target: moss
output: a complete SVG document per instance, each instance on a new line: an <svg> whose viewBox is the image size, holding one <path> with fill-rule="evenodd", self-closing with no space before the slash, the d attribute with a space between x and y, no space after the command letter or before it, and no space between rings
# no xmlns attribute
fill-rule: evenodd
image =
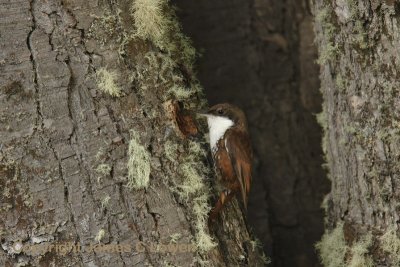
<svg viewBox="0 0 400 267"><path fill-rule="evenodd" d="M118 97L122 96L122 92L121 88L117 85L117 80L119 79L119 75L114 71L110 71L105 68L100 68L100 69L96 71L96 76L97 84L99 88L102 92L106 93L114 97Z"/></svg>
<svg viewBox="0 0 400 267"><path fill-rule="evenodd" d="M147 188L149 183L150 173L151 168L150 163L150 158L151 158L150 154L144 146L140 144L139 134L132 130L131 133L131 139L129 143L128 154L128 165L127 163L128 171L128 182L127 186L132 189L138 189Z"/></svg>
<svg viewBox="0 0 400 267"><path fill-rule="evenodd" d="M387 229L387 231L381 236L380 241L381 247L384 252L388 253L389 256L392 260L394 265L396 265L396 266L400 264L400 240L398 236L397 235L396 226L392 226Z"/></svg>
<svg viewBox="0 0 400 267"><path fill-rule="evenodd" d="M111 166L107 164L99 164L96 169L96 173L97 172L104 175L109 175L111 171Z"/></svg>
<svg viewBox="0 0 400 267"><path fill-rule="evenodd" d="M332 231L325 233L322 237L321 241L316 244L316 248L319 252L321 263L326 267L346 267L345 255L348 248L345 241L344 236L343 227L343 223L339 223Z"/></svg>
<svg viewBox="0 0 400 267"><path fill-rule="evenodd" d="M361 237L360 240L353 244L350 250L351 254L351 258L348 263L347 267L373 267L374 265L373 261L371 256L368 255L369 251L370 246L371 248L372 242L372 235L373 234L369 233L368 234Z"/></svg>

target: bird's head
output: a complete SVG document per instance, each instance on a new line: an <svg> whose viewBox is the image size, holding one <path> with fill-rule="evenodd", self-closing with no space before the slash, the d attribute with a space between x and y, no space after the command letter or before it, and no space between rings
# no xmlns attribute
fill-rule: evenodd
<svg viewBox="0 0 400 267"><path fill-rule="evenodd" d="M221 103L223 104L218 104L211 107L208 111L204 113L199 113L207 118L208 125L210 133L210 138L211 146L215 145L215 144L225 133L229 128L234 127L242 127L245 129L247 128L247 124L245 116L241 109L233 105L226 103Z"/></svg>

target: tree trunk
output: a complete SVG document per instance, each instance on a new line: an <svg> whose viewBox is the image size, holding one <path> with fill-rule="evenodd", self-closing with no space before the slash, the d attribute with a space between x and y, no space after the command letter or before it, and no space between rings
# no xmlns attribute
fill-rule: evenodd
<svg viewBox="0 0 400 267"><path fill-rule="evenodd" d="M400 56L398 52L400 39L398 32L400 6L397 1L360 0L354 1L322 0L314 2L315 24L321 69L322 92L324 97L324 112L318 117L325 130L325 137L323 142L332 188L324 203L327 213L327 223L328 229L321 241L317 246L320 251L322 262L327 266L400 266L400 240L396 234L399 221L399 196L400 170L398 162L400 154L399 143L399 84L398 77Z"/></svg>
<svg viewBox="0 0 400 267"><path fill-rule="evenodd" d="M207 158L208 146L204 140L204 125L194 120L194 112L205 105L202 90L192 73L194 52L176 21L172 10L164 0L152 1L41 0L23 1L0 0L0 7L0 112L0 239L0 266L166 266L262 266L263 260L256 243L248 233L245 221L236 200L226 207L219 220L208 229L207 214L214 200L212 187L215 176Z"/></svg>

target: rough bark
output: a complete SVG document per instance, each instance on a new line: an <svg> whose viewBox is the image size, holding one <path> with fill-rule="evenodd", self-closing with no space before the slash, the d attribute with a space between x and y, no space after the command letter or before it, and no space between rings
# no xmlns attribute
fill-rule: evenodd
<svg viewBox="0 0 400 267"><path fill-rule="evenodd" d="M315 114L321 111L321 96L319 91L318 66L315 62L317 58L317 51L314 43L313 18L307 1L256 1L240 0L220 2L210 1L182 1L177 1L184 30L193 38L195 46L203 53L198 68L199 78L204 86L207 97L211 103L232 102L242 107L247 115L256 157L252 190L250 197L248 219L257 236L262 242L267 255L272 255L272 266L313 266L318 264L318 259L314 249L314 244L323 233L323 212L320 207L323 197L329 190L329 184L322 166L321 131L315 119Z"/></svg>
<svg viewBox="0 0 400 267"><path fill-rule="evenodd" d="M396 266L400 263L398 247L400 241L396 234L399 221L399 155L399 107L398 103L399 87L398 75L399 69L399 3L395 1L345 1L341 0L329 1L315 1L314 9L316 20L315 25L319 50L319 61L321 65L321 86L324 99L324 111L320 117L320 121L325 128L324 144L332 186L332 190L325 200L328 228L325 237L319 245L323 261L328 265L329 254L323 254L329 246L326 241L335 234L332 228L342 231L340 239L345 239L338 246L348 246L342 253L342 262L348 264L356 259L357 254L354 247L367 237L372 238L363 255L365 262L373 262L373 266Z"/></svg>
<svg viewBox="0 0 400 267"><path fill-rule="evenodd" d="M196 266L207 260L213 266L262 266L261 257L248 232L237 202L233 202L222 215L224 221L219 220L210 230L199 227L206 214L196 214L197 208L207 212L207 200L210 178L214 176L204 154L207 145L200 136L188 137L196 131L189 115L179 113L177 106L171 105L178 97L182 107L193 112L200 107L203 100L200 91L191 89L197 84L191 72L191 67L176 51L169 53L152 42L135 36L131 11L132 1L58 0L51 1L39 0L26 1L0 0L0 183L0 266L28 265L38 266ZM19 251L18 246L61 244L71 242L85 246L92 244L130 244L133 248L130 252L70 251ZM141 163L150 165L150 183L145 189L131 189L138 186L136 181L129 180L127 163L131 158L139 169ZM180 253L153 251L151 245L167 244L194 244L194 251ZM194 192L182 189L190 175L203 178L197 185L201 189ZM210 234L218 246L203 250L197 245ZM138 162L129 151L134 151L150 155L149 162ZM187 91L175 91L171 87L176 84L188 87ZM171 37L178 47L183 44ZM137 172L147 172L145 166ZM135 247L142 242L146 247Z"/></svg>

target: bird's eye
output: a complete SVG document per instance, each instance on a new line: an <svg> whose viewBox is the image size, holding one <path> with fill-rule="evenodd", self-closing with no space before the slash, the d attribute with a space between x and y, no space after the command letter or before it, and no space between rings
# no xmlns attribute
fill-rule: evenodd
<svg viewBox="0 0 400 267"><path fill-rule="evenodd" d="M217 113L222 115L224 112L222 109L218 109L217 112Z"/></svg>

